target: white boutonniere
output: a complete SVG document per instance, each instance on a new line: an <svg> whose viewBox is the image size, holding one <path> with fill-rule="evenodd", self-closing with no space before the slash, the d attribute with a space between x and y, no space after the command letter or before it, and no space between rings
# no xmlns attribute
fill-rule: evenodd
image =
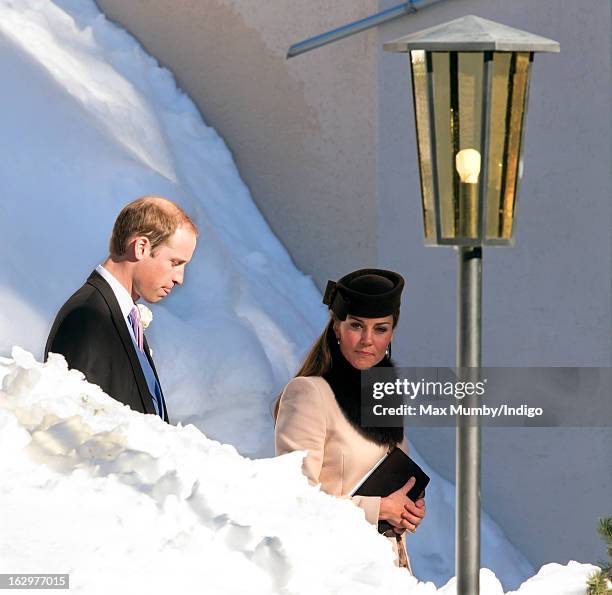
<svg viewBox="0 0 612 595"><path fill-rule="evenodd" d="M142 323L143 329L147 329L152 321L153 317L152 311L148 307L143 304L138 303L137 306L139 311L140 317Z"/></svg>

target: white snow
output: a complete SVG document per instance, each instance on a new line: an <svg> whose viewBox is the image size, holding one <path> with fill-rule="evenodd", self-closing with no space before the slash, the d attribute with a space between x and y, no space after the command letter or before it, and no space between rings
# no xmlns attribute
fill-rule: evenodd
<svg viewBox="0 0 612 595"><path fill-rule="evenodd" d="M406 589L417 583L393 567L386 541L368 526L356 508L309 488L300 472L300 456L253 460L239 456L264 457L273 454L271 403L327 320L313 281L298 271L257 210L222 139L204 123L190 99L177 89L171 74L156 63L131 36L105 19L91 0L0 0L0 93L2 214L0 221L0 351L4 381L0 395L0 511L0 572L71 572L71 587L89 593L122 590L159 592L247 592L312 592L374 592L396 586ZM38 365L50 324L58 308L104 257L113 219L123 204L145 193L161 194L178 202L197 220L202 235L182 289L152 308L155 317L148 331L172 420L185 426L169 427L153 417L133 413L81 380L78 372L67 372L62 358ZM428 494L428 517L409 545L416 573L441 585L453 574L453 489L412 451L433 478ZM490 518L483 514L483 564L493 569L504 585L516 586L534 570ZM569 564L566 568L547 564L519 593L577 593L590 566ZM481 571L486 593L502 593L500 583L489 570ZM435 593L435 585L421 583L408 592ZM451 593L452 582L439 592Z"/></svg>
<svg viewBox="0 0 612 595"><path fill-rule="evenodd" d="M241 457L232 446L207 439L194 425L171 427L155 416L138 414L104 394L97 386L87 383L79 371L69 371L62 356L52 356L47 364L37 363L31 354L15 346L11 358L0 359L0 476L4 479L0 491L0 573L69 573L71 591L87 594L117 592L176 593L349 594L396 592L418 595L455 592L454 579L438 591L433 584L420 582L392 564L391 544L364 520L362 511L348 501L329 496L310 486L301 472L302 453L297 452L277 458L253 460ZM572 563L565 567L550 563L516 592L522 595L536 594L577 595L584 592L585 579L596 567ZM503 588L491 570L481 570L482 595L503 595Z"/></svg>

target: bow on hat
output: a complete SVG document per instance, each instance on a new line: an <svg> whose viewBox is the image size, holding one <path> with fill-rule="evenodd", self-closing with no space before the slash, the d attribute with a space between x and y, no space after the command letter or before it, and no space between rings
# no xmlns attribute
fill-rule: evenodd
<svg viewBox="0 0 612 595"><path fill-rule="evenodd" d="M323 299L323 304L327 305L336 315L341 320L345 320L348 314L347 306L348 306L342 295L338 290L338 284L334 281L328 280Z"/></svg>

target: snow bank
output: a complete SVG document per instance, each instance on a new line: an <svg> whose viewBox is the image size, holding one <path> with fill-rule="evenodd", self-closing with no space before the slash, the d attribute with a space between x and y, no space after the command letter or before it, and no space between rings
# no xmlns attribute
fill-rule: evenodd
<svg viewBox="0 0 612 595"><path fill-rule="evenodd" d="M109 236L116 215L124 204L143 194L161 194L181 204L202 230L199 245L187 270L184 287L152 308L155 317L147 335L153 348L172 422L193 423L212 437L232 444L249 456L273 455L271 402L296 369L305 351L322 329L327 317L318 289L294 264L255 206L223 140L203 122L192 101L177 88L170 72L160 67L129 34L107 21L91 0L0 0L0 77L7 92L0 94L0 122L3 134L0 158L3 210L0 220L0 254L4 255L0 289L0 354L8 354L15 342L41 358L50 325L57 310L106 256ZM241 423L224 423L228 416Z"/></svg>
<svg viewBox="0 0 612 595"><path fill-rule="evenodd" d="M69 371L62 356L54 356L43 366L30 353L15 347L10 358L0 358L0 474L4 480L0 494L0 573L70 573L70 589L77 593L139 592L156 593L293 593L297 594L402 592L417 595L454 593L454 580L438 591L432 583L421 583L394 565L390 544L366 522L360 509L311 487L301 472L302 452L273 459L250 460L240 456L234 448L206 438L194 425L171 427L155 416L133 412L84 380L79 371ZM592 566L571 563L566 567L550 564L515 593L522 594L578 595ZM503 595L501 584L490 571L482 570L482 595Z"/></svg>
<svg viewBox="0 0 612 595"><path fill-rule="evenodd" d="M138 414L104 395L98 387L86 383L79 372L67 370L64 359L57 355L45 366L36 363L31 355L17 348L13 351L14 361L3 359L0 376L5 376L0 395L0 424L3 488L0 494L2 548L0 572L70 572L72 590L85 593L119 591L151 592L276 593L286 588L295 593L356 592L417 583L392 565L390 546L363 519L360 511L349 502L343 502L310 488L301 471L301 453L275 459L250 460L240 456L234 448L208 439L193 426L171 427L155 417Z"/></svg>

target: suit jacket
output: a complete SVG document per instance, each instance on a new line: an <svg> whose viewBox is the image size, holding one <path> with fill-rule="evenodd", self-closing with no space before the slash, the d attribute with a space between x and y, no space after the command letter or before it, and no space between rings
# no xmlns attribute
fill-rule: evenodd
<svg viewBox="0 0 612 595"><path fill-rule="evenodd" d="M299 450L308 450L303 465L303 471L312 485L321 484L322 491L338 497L349 498L364 511L367 521L377 527L381 497L353 496L349 494L360 484L364 477L388 451L388 447L379 445L367 439L353 427L340 408L330 386L323 377L313 376L309 377L296 377L289 382L282 393L275 428L275 449L277 455ZM405 439L398 447L407 451ZM396 551L395 539L391 539Z"/></svg>
<svg viewBox="0 0 612 595"><path fill-rule="evenodd" d="M51 329L45 349L45 361L51 351L65 356L69 367L77 369L84 373L89 382L99 385L108 395L142 413L157 414L133 341L113 290L100 274L94 270L83 286L72 295L59 311ZM157 373L145 338L144 351L158 381ZM164 420L168 422L167 412Z"/></svg>

